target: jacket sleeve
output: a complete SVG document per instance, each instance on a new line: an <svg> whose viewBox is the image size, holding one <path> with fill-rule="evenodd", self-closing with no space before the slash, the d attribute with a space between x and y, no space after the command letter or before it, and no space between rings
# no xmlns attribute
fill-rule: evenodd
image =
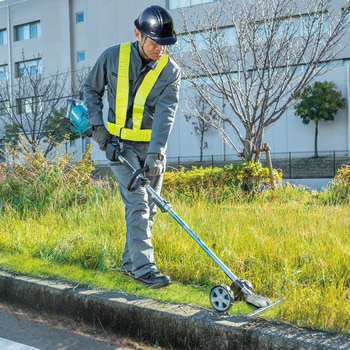
<svg viewBox="0 0 350 350"><path fill-rule="evenodd" d="M152 136L148 150L148 153L154 153L165 154L169 137L174 124L176 111L178 106L179 100L180 81L181 77L180 70L177 66L175 66L171 75L172 79L159 96L155 107L155 111L153 117L152 132Z"/></svg>
<svg viewBox="0 0 350 350"><path fill-rule="evenodd" d="M102 102L106 84L107 84L106 68L106 51L102 53L89 73L83 85L83 96L84 102L88 110L89 119L90 125L95 126L100 125L104 125L103 116L103 102Z"/></svg>

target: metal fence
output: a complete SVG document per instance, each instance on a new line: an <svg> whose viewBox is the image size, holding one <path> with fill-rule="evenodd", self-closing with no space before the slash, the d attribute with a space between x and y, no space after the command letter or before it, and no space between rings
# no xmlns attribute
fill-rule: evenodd
<svg viewBox="0 0 350 350"><path fill-rule="evenodd" d="M308 178L312 179L333 178L342 165L350 165L350 150L340 151L318 151L318 157L314 157L314 152L290 152L270 153L270 157L272 161L272 167L281 170L284 179L304 179ZM189 169L194 166L199 167L222 167L231 164L239 164L243 160L236 154L222 154L220 155L204 155L201 160L198 156L174 157L167 157L167 170L169 171L183 167ZM264 166L267 166L266 157L266 153L262 151L260 160ZM100 168L105 167L109 168L109 161L97 161ZM6 161L6 155L4 149L0 154L0 161Z"/></svg>
<svg viewBox="0 0 350 350"><path fill-rule="evenodd" d="M350 165L350 150L345 151L326 151L318 152L318 157L314 157L314 152L298 152L270 153L273 168L282 170L284 179L315 178L332 178L336 175L339 168L343 165ZM241 158L236 155L205 155L200 161L199 157L168 157L167 161L169 170L175 168L184 167L189 169L193 166L200 167L222 167L231 164L238 164L242 162ZM266 166L266 154L263 152L260 159L263 165Z"/></svg>

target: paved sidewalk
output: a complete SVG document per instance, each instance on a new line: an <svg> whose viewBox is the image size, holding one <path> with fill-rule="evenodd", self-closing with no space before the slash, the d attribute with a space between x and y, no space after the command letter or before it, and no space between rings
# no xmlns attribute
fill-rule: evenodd
<svg viewBox="0 0 350 350"><path fill-rule="evenodd" d="M0 303L0 350L78 350L82 349L87 350L150 350L155 348L148 346L140 341L137 342L129 337L119 336L113 332L109 332L98 326L90 326L67 317L48 314L42 311L37 311L26 308L21 308L5 303Z"/></svg>
<svg viewBox="0 0 350 350"><path fill-rule="evenodd" d="M140 338L154 344L175 349L233 350L350 350L350 336L313 331L274 322L270 322L259 317L227 316L210 310L183 305L165 303L121 293L90 289L83 286L77 286L67 282L52 280L44 280L12 274L0 271L0 300L14 303L19 306L31 307L35 310L42 310L67 317L79 320L88 324L101 324L104 329L112 330L117 334L122 334Z"/></svg>
<svg viewBox="0 0 350 350"><path fill-rule="evenodd" d="M0 338L0 349L3 350L40 350L40 349L32 347L22 344L15 342L2 338Z"/></svg>
<svg viewBox="0 0 350 350"><path fill-rule="evenodd" d="M33 348L33 347L18 343L2 338L0 338L0 349L3 350L40 350L37 348Z"/></svg>

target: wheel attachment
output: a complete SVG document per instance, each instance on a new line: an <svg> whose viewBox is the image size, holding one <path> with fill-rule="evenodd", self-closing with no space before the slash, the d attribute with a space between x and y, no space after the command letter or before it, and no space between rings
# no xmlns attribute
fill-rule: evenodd
<svg viewBox="0 0 350 350"><path fill-rule="evenodd" d="M212 306L216 311L220 312L224 312L228 310L231 306L234 300L234 295L230 288L228 286L224 285L218 285L214 287L213 287L210 292L210 302Z"/></svg>

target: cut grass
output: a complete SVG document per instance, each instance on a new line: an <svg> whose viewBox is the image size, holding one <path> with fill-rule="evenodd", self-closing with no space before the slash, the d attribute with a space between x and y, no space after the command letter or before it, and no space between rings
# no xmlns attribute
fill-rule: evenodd
<svg viewBox="0 0 350 350"><path fill-rule="evenodd" d="M154 299L165 302L190 305L198 307L209 308L210 306L209 298L210 286L189 285L188 286L173 280L170 287L159 289L149 289L136 282L130 277L126 276L118 269L112 269L104 272L91 269L85 269L79 266L63 264L56 264L29 256L7 253L0 256L0 266L6 271L23 274L45 279L56 279L75 283L93 288L126 293L140 297ZM252 310L243 302L234 304L230 312L236 315L244 315Z"/></svg>
<svg viewBox="0 0 350 350"><path fill-rule="evenodd" d="M283 298L284 302L267 314L270 318L309 328L346 333L350 332L349 318L350 310L350 272L349 267L350 245L350 207L319 204L313 194L282 188L275 192L267 193L249 201L226 201L222 203L213 203L200 199L180 200L170 194L172 206L177 213L232 271L236 275L252 282L256 293L273 299ZM153 236L157 263L160 270L171 275L173 284L165 289L153 290L143 287L121 273L119 269L125 237L125 228L123 207L117 191L109 190L104 199L99 198L98 203L87 202L83 205L74 205L67 209L21 215L10 209L4 211L0 218L0 266L5 269L38 277L63 279L97 288L119 291L169 302L184 303L209 308L209 291L213 285L231 283L221 270L169 215L159 213L156 218ZM235 303L230 311L232 315L248 314L252 310L244 303Z"/></svg>

